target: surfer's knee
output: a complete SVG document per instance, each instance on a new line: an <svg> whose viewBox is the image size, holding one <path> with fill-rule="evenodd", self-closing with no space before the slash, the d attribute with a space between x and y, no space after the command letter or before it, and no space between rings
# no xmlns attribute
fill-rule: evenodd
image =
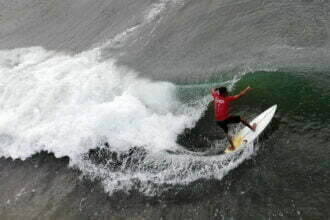
<svg viewBox="0 0 330 220"><path fill-rule="evenodd" d="M238 117L240 117L240 121L243 122L248 122L245 120L246 119L241 116Z"/></svg>

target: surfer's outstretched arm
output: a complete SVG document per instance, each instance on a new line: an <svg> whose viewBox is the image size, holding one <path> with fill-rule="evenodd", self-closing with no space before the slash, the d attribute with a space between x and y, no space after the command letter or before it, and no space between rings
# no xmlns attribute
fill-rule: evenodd
<svg viewBox="0 0 330 220"><path fill-rule="evenodd" d="M250 86L248 86L238 94L233 97L236 99L240 98L245 95L246 95L246 93L252 89Z"/></svg>

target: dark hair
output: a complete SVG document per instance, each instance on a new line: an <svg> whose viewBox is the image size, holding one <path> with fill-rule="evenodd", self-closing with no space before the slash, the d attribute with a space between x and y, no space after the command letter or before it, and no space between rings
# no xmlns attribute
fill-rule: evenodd
<svg viewBox="0 0 330 220"><path fill-rule="evenodd" d="M217 88L217 90L221 96L225 96L229 93L228 92L226 87L221 87Z"/></svg>

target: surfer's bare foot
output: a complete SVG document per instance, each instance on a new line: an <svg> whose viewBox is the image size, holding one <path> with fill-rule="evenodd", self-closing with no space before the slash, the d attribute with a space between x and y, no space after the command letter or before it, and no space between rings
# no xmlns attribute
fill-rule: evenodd
<svg viewBox="0 0 330 220"><path fill-rule="evenodd" d="M257 124L255 122L252 126L252 130L255 131L257 126Z"/></svg>

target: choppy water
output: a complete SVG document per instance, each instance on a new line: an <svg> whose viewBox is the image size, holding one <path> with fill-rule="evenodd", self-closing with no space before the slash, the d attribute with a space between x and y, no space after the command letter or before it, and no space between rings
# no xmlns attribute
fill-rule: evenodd
<svg viewBox="0 0 330 220"><path fill-rule="evenodd" d="M55 1L5 1L0 1L0 154L1 158L0 179L0 215L2 219L19 219L24 216L30 219L52 219L145 218L192 219L217 218L251 219L280 218L325 219L329 217L328 205L330 201L329 182L330 97L329 50L329 5L327 1L195 1L174 0L148 1L89 1L73 2L61 0ZM232 106L233 112L251 119L273 104L278 104L278 110L271 124L256 143L233 155L221 155L226 143L220 129L214 124L209 89L218 85L227 85L235 94L249 84L254 90Z"/></svg>

